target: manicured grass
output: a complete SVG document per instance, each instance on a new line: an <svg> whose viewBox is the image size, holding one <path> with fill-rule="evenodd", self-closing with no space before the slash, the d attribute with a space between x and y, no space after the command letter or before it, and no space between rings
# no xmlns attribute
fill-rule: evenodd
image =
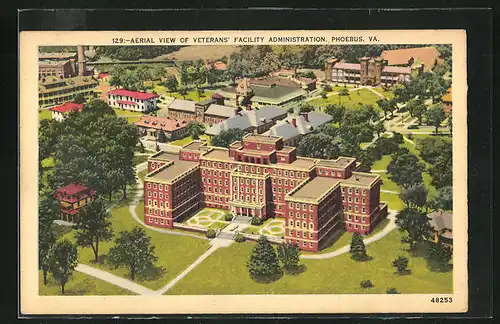
<svg viewBox="0 0 500 324"><path fill-rule="evenodd" d="M135 293L121 288L91 276L75 271L74 271L65 287L65 296L78 295L136 295ZM46 287L43 283L43 274L41 270L39 273L39 295L44 296L50 296L57 295L62 296L60 284L48 273L48 282Z"/></svg>
<svg viewBox="0 0 500 324"><path fill-rule="evenodd" d="M157 267L162 267L167 271L153 279L136 278L135 282L151 289L158 289L165 285L194 261L208 248L208 241L191 237L164 234L149 229L145 229L148 236L150 235L152 244L155 246L155 253L158 257ZM94 256L91 248L79 248L79 262L111 272L121 277L129 278L128 269L123 267L116 269L112 268L106 261L106 257L109 250L115 244L114 240L122 230L130 230L137 226L142 227L132 217L127 206L123 206L112 210L111 222L113 227L115 238L109 242L101 242L99 253L104 261L104 263L94 263ZM141 211L139 215L143 215L143 203L137 206L137 211ZM67 237L72 238L75 231L66 234Z"/></svg>
<svg viewBox="0 0 500 324"><path fill-rule="evenodd" d="M126 118L129 124L132 124L141 119L139 118L144 115L143 113L139 112L135 112L117 109L118 108L113 108L117 116L121 117Z"/></svg>
<svg viewBox="0 0 500 324"><path fill-rule="evenodd" d="M374 162L371 168L373 170L386 170L388 165L392 159L391 155L383 155L381 159Z"/></svg>
<svg viewBox="0 0 500 324"><path fill-rule="evenodd" d="M393 191L400 192L401 190L400 186L390 179L388 174L387 173L377 172L376 174L380 175L382 182L381 190L388 190Z"/></svg>
<svg viewBox="0 0 500 324"><path fill-rule="evenodd" d="M385 294L388 287L393 287L402 293L452 293L452 272L442 273L432 272L427 269L426 263L423 257L412 256L405 250L406 246L401 244L401 232L394 230L384 238L367 246L367 252L374 259L366 262L357 262L351 259L348 253L330 259L320 260L301 260L301 264L305 265L306 271L295 275L285 275L277 281L270 283L256 283L250 277L246 268L246 263L254 245L250 242L232 245L226 248L221 248L195 268L166 294L179 295L204 294L208 295L231 294L343 294L378 293ZM409 257L409 267L412 271L411 275L397 276L391 262L399 255ZM368 279L373 282L374 287L367 289L360 288L360 281ZM230 267L227 261L231 260Z"/></svg>
<svg viewBox="0 0 500 324"><path fill-rule="evenodd" d="M168 144L179 146L183 146L192 142L193 140L191 136L187 136L185 137L171 142ZM199 140L203 140L207 141L207 144L210 145L210 138L206 135L201 135Z"/></svg>
<svg viewBox="0 0 500 324"><path fill-rule="evenodd" d="M340 103L348 108L357 108L361 104L369 104L374 105L375 109L379 109L378 104L377 106L376 101L380 99L379 97L369 90L365 89L358 89L360 90L353 91L349 93L349 96L340 96ZM339 104L339 94L329 96L325 99L321 98L314 99L308 102L311 106L326 106L330 104Z"/></svg>
<svg viewBox="0 0 500 324"><path fill-rule="evenodd" d="M212 223L209 227L209 228L214 229L222 229L228 226L229 224L230 223L226 223L217 221L217 222Z"/></svg>
<svg viewBox="0 0 500 324"><path fill-rule="evenodd" d="M184 97L180 94L177 92L170 92L165 95L179 99L182 99L196 101L202 101L208 99L210 99L212 95L215 92L205 90L204 93L199 96L197 91L195 90L190 90Z"/></svg>
<svg viewBox="0 0 500 324"><path fill-rule="evenodd" d="M40 121L46 119L52 119L52 115L50 110L46 109L42 109L40 110L39 111L39 119Z"/></svg>
<svg viewBox="0 0 500 324"><path fill-rule="evenodd" d="M389 209L398 210L402 210L404 206L404 204L399 197L399 195L397 194L381 192L380 195L380 201L383 202L387 203Z"/></svg>
<svg viewBox="0 0 500 324"><path fill-rule="evenodd" d="M135 165L141 164L142 163L148 161L149 156L144 155L140 155L138 156L134 156L132 160L132 164Z"/></svg>
<svg viewBox="0 0 500 324"><path fill-rule="evenodd" d="M387 91L384 90L380 87L376 87L378 88L372 88L376 91L380 93L386 97L388 99L390 99L394 97L394 95L391 90Z"/></svg>

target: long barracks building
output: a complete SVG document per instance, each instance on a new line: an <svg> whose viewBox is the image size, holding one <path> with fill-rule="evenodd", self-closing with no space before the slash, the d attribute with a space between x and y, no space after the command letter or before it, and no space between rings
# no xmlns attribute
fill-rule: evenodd
<svg viewBox="0 0 500 324"><path fill-rule="evenodd" d="M328 160L300 157L296 155L296 148L284 146L282 137L247 134L242 141L233 142L228 149L208 146L203 142L195 141L183 147L178 153L158 152L148 160L148 171L144 183L145 204L144 211L146 224L161 227L173 228L179 222L204 206L225 209L239 215L254 216L264 219L271 217L283 218L285 222L285 242L297 243L302 250L317 251L344 226L347 231L369 234L387 214L387 204L380 202L380 176L369 173L355 172L359 165L354 158L340 157L336 160Z"/></svg>

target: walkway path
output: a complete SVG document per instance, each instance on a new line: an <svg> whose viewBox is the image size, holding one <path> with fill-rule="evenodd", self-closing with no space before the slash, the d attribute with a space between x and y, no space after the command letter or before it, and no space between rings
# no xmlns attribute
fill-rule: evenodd
<svg viewBox="0 0 500 324"><path fill-rule="evenodd" d="M380 191L384 193L397 194L401 193L400 192L392 190L387 190L381 189Z"/></svg>
<svg viewBox="0 0 500 324"><path fill-rule="evenodd" d="M89 266L84 264L78 264L75 270L102 280L133 292L142 295L150 295L155 294L155 291L149 289L134 282L130 280L119 277L111 273L95 268Z"/></svg>
<svg viewBox="0 0 500 324"><path fill-rule="evenodd" d="M383 99L387 99L384 95L375 90L371 87L367 87L367 89L368 89L376 95Z"/></svg>
<svg viewBox="0 0 500 324"><path fill-rule="evenodd" d="M180 274L166 285L162 288L156 291L155 294L163 295L164 293L170 289L178 282L182 279L191 271L204 260L214 252L218 249L218 246L211 246L209 249L196 260Z"/></svg>
<svg viewBox="0 0 500 324"><path fill-rule="evenodd" d="M387 217L390 221L383 230L376 234L370 237L363 240L366 245L378 241L384 237L396 228L395 220L395 216L397 211L393 210L389 210L389 214ZM326 259L332 258L349 252L350 248L350 244L334 251L327 253L311 255L301 255L300 259L313 259L317 260Z"/></svg>

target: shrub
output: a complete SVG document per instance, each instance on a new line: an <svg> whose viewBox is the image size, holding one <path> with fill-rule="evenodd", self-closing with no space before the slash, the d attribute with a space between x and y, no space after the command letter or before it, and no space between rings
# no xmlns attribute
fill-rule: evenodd
<svg viewBox="0 0 500 324"><path fill-rule="evenodd" d="M418 125L411 124L413 125L410 125L406 128L409 129L419 129Z"/></svg>
<svg viewBox="0 0 500 324"><path fill-rule="evenodd" d="M398 258L392 261L392 265L397 269L397 272L399 275L404 274L409 271L407 269L409 261L408 258L400 256Z"/></svg>
<svg viewBox="0 0 500 324"><path fill-rule="evenodd" d="M326 99L327 97L327 92L326 91L322 91L320 94L323 99Z"/></svg>
<svg viewBox="0 0 500 324"><path fill-rule="evenodd" d="M234 241L239 243L242 242L246 241L246 239L244 235L240 233L237 233L234 237Z"/></svg>
<svg viewBox="0 0 500 324"><path fill-rule="evenodd" d="M369 288L373 287L373 285L371 281L369 280L362 280L360 283L360 287L363 288Z"/></svg>
<svg viewBox="0 0 500 324"><path fill-rule="evenodd" d="M331 92L333 90L331 86L327 84L328 85L324 85L323 87L324 91Z"/></svg>
<svg viewBox="0 0 500 324"><path fill-rule="evenodd" d="M206 237L209 238L215 238L216 234L216 231L213 229L208 229L206 233Z"/></svg>
<svg viewBox="0 0 500 324"><path fill-rule="evenodd" d="M412 140L414 138L412 133L408 133L407 136L408 139Z"/></svg>
<svg viewBox="0 0 500 324"><path fill-rule="evenodd" d="M395 289L397 288L391 288L393 287L389 288L386 290L387 295L388 294L401 294Z"/></svg>
<svg viewBox="0 0 500 324"><path fill-rule="evenodd" d="M233 219L233 215L231 213L227 213L226 215L225 213L224 220L227 221L231 221Z"/></svg>
<svg viewBox="0 0 500 324"><path fill-rule="evenodd" d="M262 225L263 221L259 218L255 216L253 216L251 220L251 225L257 226Z"/></svg>

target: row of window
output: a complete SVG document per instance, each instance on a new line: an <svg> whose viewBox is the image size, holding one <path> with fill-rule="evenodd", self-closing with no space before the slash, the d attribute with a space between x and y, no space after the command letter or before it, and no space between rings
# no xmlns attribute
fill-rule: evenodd
<svg viewBox="0 0 500 324"><path fill-rule="evenodd" d="M366 195L366 189L362 189L362 191L358 190L360 189L356 188L355 187L354 192L357 195L361 192L362 192L362 195ZM351 194L353 193L353 188L349 187L350 188L347 188L348 189L348 193ZM345 187L342 187L342 192L345 193L346 191L346 188Z"/></svg>
<svg viewBox="0 0 500 324"><path fill-rule="evenodd" d="M153 199L154 198L157 198L157 194L158 194L160 199L164 199L162 198L168 199L169 197L168 193L164 193L166 194L163 196L163 192L158 192L160 193L154 192L153 193L153 194L152 193L151 191L148 191L148 197L152 197L152 195L153 195Z"/></svg>
<svg viewBox="0 0 500 324"><path fill-rule="evenodd" d="M251 184L255 186L257 184L257 180L256 179L252 179L246 178L246 179L234 177L232 178L233 184L235 184L237 183L237 179L240 179L240 182L238 183L242 184L243 180L246 185L250 185ZM258 183L261 187L263 184L263 180L258 180Z"/></svg>
<svg viewBox="0 0 500 324"><path fill-rule="evenodd" d="M355 212L359 212L359 208L358 206L354 206L354 210L353 208L352 205L348 205L347 208L348 211L353 211L353 209ZM366 208L364 207L361 208L362 212L362 213L366 213Z"/></svg>
<svg viewBox="0 0 500 324"><path fill-rule="evenodd" d="M301 214L299 212L295 213L292 211L289 212L289 217L294 217L298 218L302 217L303 219L307 219L308 214L304 213L303 213L301 217ZM312 222L313 218L313 215L309 215L309 218Z"/></svg>
<svg viewBox="0 0 500 324"><path fill-rule="evenodd" d="M287 242L292 244L294 243L298 246L303 245L301 246L306 247L308 242L304 241L303 240L301 245L301 241L297 240L296 241L292 240L290 240ZM314 246L312 242L309 242L309 247L312 248L314 247L312 246Z"/></svg>
<svg viewBox="0 0 500 324"><path fill-rule="evenodd" d="M240 188L239 193L250 193L250 190L254 195L256 192L256 188L252 188L246 187L247 188L241 187ZM236 187L233 187L233 192L238 192L238 187L234 186ZM262 189L259 189L259 195L262 195L263 192ZM274 189L273 187L273 191L274 193ZM280 192L281 194L281 189Z"/></svg>
<svg viewBox="0 0 500 324"><path fill-rule="evenodd" d="M310 232L302 231L304 232L298 231L300 230L295 231L293 230L289 230L288 233L291 236L293 236L305 238L314 239L314 233Z"/></svg>
<svg viewBox="0 0 500 324"><path fill-rule="evenodd" d="M353 201L352 197L350 195L347 200L350 203L354 202ZM355 197L354 201L355 203L359 203L359 198L357 197ZM365 204L366 202L366 198L362 198L362 204ZM346 197L344 195L342 198L343 203L344 202L346 201Z"/></svg>
<svg viewBox="0 0 500 324"><path fill-rule="evenodd" d="M167 211L155 209L151 208L148 208L148 214L152 214L162 216L168 216L168 215Z"/></svg>
<svg viewBox="0 0 500 324"><path fill-rule="evenodd" d="M223 185L223 182L220 178L217 182L217 179L213 179L213 181L209 178L202 178L202 182L204 183L218 185ZM224 185L227 186L228 184L228 180L224 180Z"/></svg>
<svg viewBox="0 0 500 324"><path fill-rule="evenodd" d="M149 223L153 223L154 222L155 224L168 225L169 225L169 220L161 219L150 217L149 218Z"/></svg>
<svg viewBox="0 0 500 324"><path fill-rule="evenodd" d="M229 194L228 189L224 189L223 187L214 187L213 190L214 193L225 194ZM204 191L207 192L212 192L212 187L208 186L203 186Z"/></svg>
<svg viewBox="0 0 500 324"><path fill-rule="evenodd" d="M294 221L293 219L289 219L289 224L288 222L289 227L303 228L305 229L309 228L310 230L314 229L314 225L313 222L302 221L302 223L300 220ZM308 225L309 223L309 227Z"/></svg>
<svg viewBox="0 0 500 324"><path fill-rule="evenodd" d="M207 200L212 201L212 200L217 202L217 201L221 202L226 203L230 200L229 199L228 197L219 196L213 195L215 196L210 195L206 195Z"/></svg>
<svg viewBox="0 0 500 324"><path fill-rule="evenodd" d="M353 220L357 222L359 222L360 218L362 220L360 221L364 223L366 219L366 217L355 216L353 217L352 215L348 215L347 218L349 220Z"/></svg>
<svg viewBox="0 0 500 324"><path fill-rule="evenodd" d="M261 172L261 168L264 173L271 173L274 175L288 177L295 178L293 177L300 178L304 178L308 177L306 172L302 172L290 170L285 170L273 168L265 168L250 166L246 166L238 165L238 171L252 172L253 173L255 172L260 174Z"/></svg>
<svg viewBox="0 0 500 324"><path fill-rule="evenodd" d="M289 208L292 209L300 210L301 205L300 203L296 203L290 202L289 204ZM302 204L302 210L306 210L308 209L307 206L308 204ZM313 205L309 204L309 210L309 211L313 211Z"/></svg>
<svg viewBox="0 0 500 324"><path fill-rule="evenodd" d="M229 172L227 172L223 173L222 171L218 171L218 172L214 170L213 172L213 176L224 177L222 176L229 177ZM212 170L202 169L202 174L205 175L212 176Z"/></svg>
<svg viewBox="0 0 500 324"><path fill-rule="evenodd" d="M342 172L338 171L330 170L326 169L318 168L318 174L320 175L324 175L328 176L331 175L331 176L340 178L343 177L342 174Z"/></svg>
<svg viewBox="0 0 500 324"><path fill-rule="evenodd" d="M201 164L203 166L212 167L222 169L223 166L224 168L225 169L232 169L233 167L233 165L232 164L217 162L206 161L202 161Z"/></svg>
<svg viewBox="0 0 500 324"><path fill-rule="evenodd" d="M349 229L350 228L359 229L357 228L364 230L368 229L368 226L361 225L348 223L347 225Z"/></svg>
<svg viewBox="0 0 500 324"><path fill-rule="evenodd" d="M132 97L117 95L109 95L110 100L116 99L117 100L123 100L136 102L141 103L145 100Z"/></svg>
<svg viewBox="0 0 500 324"><path fill-rule="evenodd" d="M148 199L147 201L147 205L157 207L158 205L158 201L153 199ZM159 205L161 209L162 208L164 207L167 208L169 207L169 203L167 202L160 201Z"/></svg>
<svg viewBox="0 0 500 324"><path fill-rule="evenodd" d="M149 189L153 188L153 189L164 190L166 193L168 190L168 186L166 185L154 183L148 182L147 184L147 188Z"/></svg>

